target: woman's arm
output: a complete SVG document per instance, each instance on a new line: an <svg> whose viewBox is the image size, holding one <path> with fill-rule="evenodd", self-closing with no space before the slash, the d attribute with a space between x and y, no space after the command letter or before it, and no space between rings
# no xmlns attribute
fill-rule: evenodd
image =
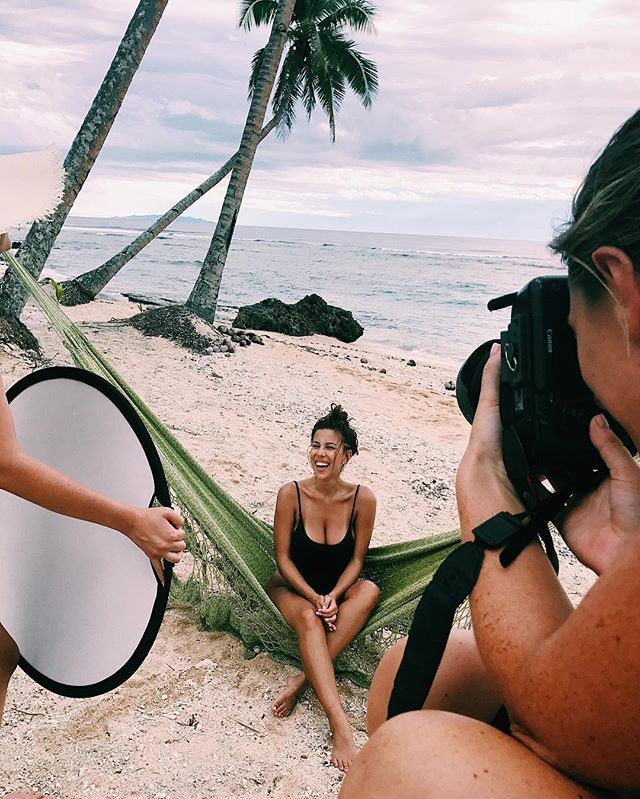
<svg viewBox="0 0 640 799"><path fill-rule="evenodd" d="M330 594L337 603L341 600L344 594L358 579L362 571L366 554L370 545L376 514L376 497L370 489L361 486L358 496L358 506L355 518L355 545L353 557L347 565Z"/></svg>
<svg viewBox="0 0 640 799"><path fill-rule="evenodd" d="M544 758L581 779L622 789L640 786L640 759L637 754L640 737L640 693L637 687L640 658L640 630L638 572L640 568L640 536L628 538L625 545L575 612L538 543L530 545L507 570L502 568L496 552L487 552L471 601L474 629L482 659L501 689L512 719L514 734ZM473 528L500 511L519 512L522 507L507 479L499 450L498 379L499 359L492 357L484 375L482 395L468 449L459 468L457 490L463 539L469 540Z"/></svg>
<svg viewBox="0 0 640 799"><path fill-rule="evenodd" d="M323 607L324 598L315 592L304 579L290 557L291 534L295 522L296 496L296 490L293 483L287 483L278 490L274 521L274 542L275 558L278 570L283 578L295 592L309 601L317 608Z"/></svg>
<svg viewBox="0 0 640 799"><path fill-rule="evenodd" d="M142 509L111 500L103 495L79 484L63 474L22 452L17 440L9 406L0 379L0 488L57 513L92 522L120 531L138 545L157 566L160 557L177 564L185 547L181 516L170 508Z"/></svg>

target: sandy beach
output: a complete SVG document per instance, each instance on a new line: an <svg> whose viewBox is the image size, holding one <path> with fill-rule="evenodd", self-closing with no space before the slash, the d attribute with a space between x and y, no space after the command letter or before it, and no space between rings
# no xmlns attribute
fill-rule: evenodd
<svg viewBox="0 0 640 799"><path fill-rule="evenodd" d="M456 378L457 364L414 356L418 364L410 367L401 355L361 344L348 345L323 337L292 338L266 333L263 344L242 348L232 355L195 356L160 338L147 338L120 320L139 311L132 303L96 302L67 310L177 438L231 495L261 518L271 522L279 485L307 475L306 450L311 426L333 401L342 403L354 419L361 441L361 454L348 465L347 480L368 485L378 497L378 515L372 543L379 544L414 538L457 527L454 490L455 468L466 443L469 428L445 382ZM10 686L4 725L0 732L0 791L35 786L60 799L130 797L150 799L208 799L230 796L328 799L335 796L342 776L327 763L330 747L326 721L316 700L307 695L289 719L275 720L269 712L269 702L292 672L263 654L251 661L243 660L243 647L227 635L200 631L188 611L170 607L152 653L134 677L113 693L91 700L67 700L44 691L19 671ZM47 365L71 363L69 357L36 308L30 304L22 319L41 341ZM366 692L344 681L339 687L360 745L365 741L364 715ZM561 546L562 581L575 602L592 580ZM34 367L21 356L0 348L0 367L6 388Z"/></svg>

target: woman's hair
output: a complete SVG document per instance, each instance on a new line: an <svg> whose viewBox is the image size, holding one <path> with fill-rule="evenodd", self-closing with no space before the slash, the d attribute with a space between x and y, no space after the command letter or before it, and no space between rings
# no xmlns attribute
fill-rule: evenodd
<svg viewBox="0 0 640 799"><path fill-rule="evenodd" d="M623 250L635 265L636 270L640 270L640 111L636 111L614 134L603 151L591 166L572 203L572 218L558 230L549 246L552 251L558 253L568 268L570 283L580 288L587 301L597 301L605 287L592 263L592 253L601 246L614 246Z"/></svg>
<svg viewBox="0 0 640 799"><path fill-rule="evenodd" d="M350 450L354 456L358 453L358 439L356 430L351 426L349 417L346 411L338 404L332 403L330 409L329 413L319 419L315 424L312 430L311 437L312 441L318 430L328 429L336 431L341 435L345 449Z"/></svg>

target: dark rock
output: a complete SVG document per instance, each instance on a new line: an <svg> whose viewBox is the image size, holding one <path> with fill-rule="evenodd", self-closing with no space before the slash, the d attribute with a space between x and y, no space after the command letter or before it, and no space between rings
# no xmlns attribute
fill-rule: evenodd
<svg viewBox="0 0 640 799"><path fill-rule="evenodd" d="M379 369L379 372L383 374L386 374L387 372L388 371L384 368L380 368L382 369Z"/></svg>
<svg viewBox="0 0 640 799"><path fill-rule="evenodd" d="M446 381L444 385L445 390L450 391L454 391L455 389L455 383L452 381Z"/></svg>
<svg viewBox="0 0 640 799"><path fill-rule="evenodd" d="M368 364L368 359L363 357L361 357L360 360L361 363L364 364Z"/></svg>
<svg viewBox="0 0 640 799"><path fill-rule="evenodd" d="M318 295L312 294L293 304L287 304L275 298L269 298L253 305L240 308L233 323L234 327L272 331L294 336L302 336L316 334L331 336L345 342L353 342L363 334L363 328L353 317L351 312L328 304Z"/></svg>
<svg viewBox="0 0 640 799"><path fill-rule="evenodd" d="M415 360L414 359L410 359L407 361L407 365L415 367L417 365Z"/></svg>

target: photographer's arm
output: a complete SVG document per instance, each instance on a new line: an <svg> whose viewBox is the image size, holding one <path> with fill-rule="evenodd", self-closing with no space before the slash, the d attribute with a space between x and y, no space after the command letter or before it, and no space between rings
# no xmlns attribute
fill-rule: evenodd
<svg viewBox="0 0 640 799"><path fill-rule="evenodd" d="M475 635L485 665L499 685L512 718L514 735L544 758L583 780L623 787L637 785L640 775L637 746L640 735L640 697L637 687L637 665L640 646L637 576L640 565L640 539L631 540L622 556L617 557L574 612L539 544L530 544L507 570L500 565L497 552L487 552L471 601ZM506 476L499 451L498 358L493 356L485 372L482 395L468 449L459 468L457 488L462 534L468 541L473 528L500 511L519 512L522 508Z"/></svg>

